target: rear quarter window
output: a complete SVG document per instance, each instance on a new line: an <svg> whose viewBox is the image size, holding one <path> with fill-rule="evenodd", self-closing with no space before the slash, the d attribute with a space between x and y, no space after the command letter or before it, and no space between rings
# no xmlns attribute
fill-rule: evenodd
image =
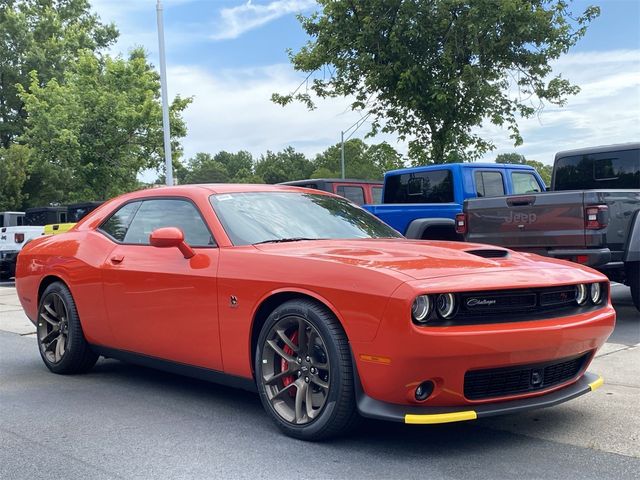
<svg viewBox="0 0 640 480"><path fill-rule="evenodd" d="M373 204L381 204L382 202L383 188L381 187L375 186L371 188L372 200Z"/></svg>
<svg viewBox="0 0 640 480"><path fill-rule="evenodd" d="M346 198L354 203L358 205L363 205L365 202L364 195L364 191L362 187L356 186L338 186L336 190L337 194Z"/></svg>
<svg viewBox="0 0 640 480"><path fill-rule="evenodd" d="M384 203L449 203L454 201L452 174L450 170L432 170L434 171L410 173L388 176L385 182Z"/></svg>
<svg viewBox="0 0 640 480"><path fill-rule="evenodd" d="M554 172L554 190L606 189L640 189L640 150L633 150L617 151L562 157L556 160Z"/></svg>

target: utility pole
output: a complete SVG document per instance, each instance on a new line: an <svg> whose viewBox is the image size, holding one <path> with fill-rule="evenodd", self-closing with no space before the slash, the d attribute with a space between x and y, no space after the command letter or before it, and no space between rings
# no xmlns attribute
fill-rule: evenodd
<svg viewBox="0 0 640 480"><path fill-rule="evenodd" d="M345 139L344 134L351 131L347 138L347 140L363 125L368 117L372 113L370 112L363 117L362 117L355 123L345 130L341 131L341 178L345 180L345 144L344 146Z"/></svg>
<svg viewBox="0 0 640 480"><path fill-rule="evenodd" d="M170 125L167 86L165 52L163 20L163 9L161 0L157 0L157 4L156 8L157 14L157 21L159 48L162 109L164 141L165 167L165 173L166 185L170 186L174 185L170 133Z"/></svg>
<svg viewBox="0 0 640 480"><path fill-rule="evenodd" d="M344 131L341 131L341 178L345 180L345 158L344 139Z"/></svg>

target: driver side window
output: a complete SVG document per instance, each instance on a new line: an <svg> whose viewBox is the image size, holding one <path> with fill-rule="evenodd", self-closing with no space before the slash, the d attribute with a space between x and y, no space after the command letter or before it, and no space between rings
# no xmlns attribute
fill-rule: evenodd
<svg viewBox="0 0 640 480"><path fill-rule="evenodd" d="M189 201L182 199L152 199L126 204L113 214L99 228L115 240L125 244L149 245L149 237L152 231L164 227L176 227L183 231L186 243L193 247L212 247L216 245L212 235L196 207Z"/></svg>
<svg viewBox="0 0 640 480"><path fill-rule="evenodd" d="M129 227L124 238L124 243L148 245L151 232L159 228L168 227L178 227L184 234L186 243L193 247L207 247L216 246L211 234L200 214L194 205L188 201L179 199L155 199L144 201L138 210Z"/></svg>

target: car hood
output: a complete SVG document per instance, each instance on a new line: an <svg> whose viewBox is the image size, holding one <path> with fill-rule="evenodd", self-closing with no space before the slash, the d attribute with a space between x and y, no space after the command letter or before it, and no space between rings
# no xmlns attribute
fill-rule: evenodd
<svg viewBox="0 0 640 480"><path fill-rule="evenodd" d="M538 271L545 269L573 268L564 262L531 254L517 252L494 246L461 242L417 241L402 239L364 239L360 240L320 240L273 244L263 244L255 247L265 253L293 257L302 257L323 261L333 262L395 273L415 280L488 271L511 269L517 270L534 269ZM576 268L582 268L575 263Z"/></svg>

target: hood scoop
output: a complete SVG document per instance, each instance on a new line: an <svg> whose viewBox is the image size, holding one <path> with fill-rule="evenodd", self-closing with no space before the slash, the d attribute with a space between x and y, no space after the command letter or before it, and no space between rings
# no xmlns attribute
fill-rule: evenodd
<svg viewBox="0 0 640 480"><path fill-rule="evenodd" d="M509 251L501 249L473 249L471 250L464 250L466 253L478 256L484 258L507 258L509 255Z"/></svg>

